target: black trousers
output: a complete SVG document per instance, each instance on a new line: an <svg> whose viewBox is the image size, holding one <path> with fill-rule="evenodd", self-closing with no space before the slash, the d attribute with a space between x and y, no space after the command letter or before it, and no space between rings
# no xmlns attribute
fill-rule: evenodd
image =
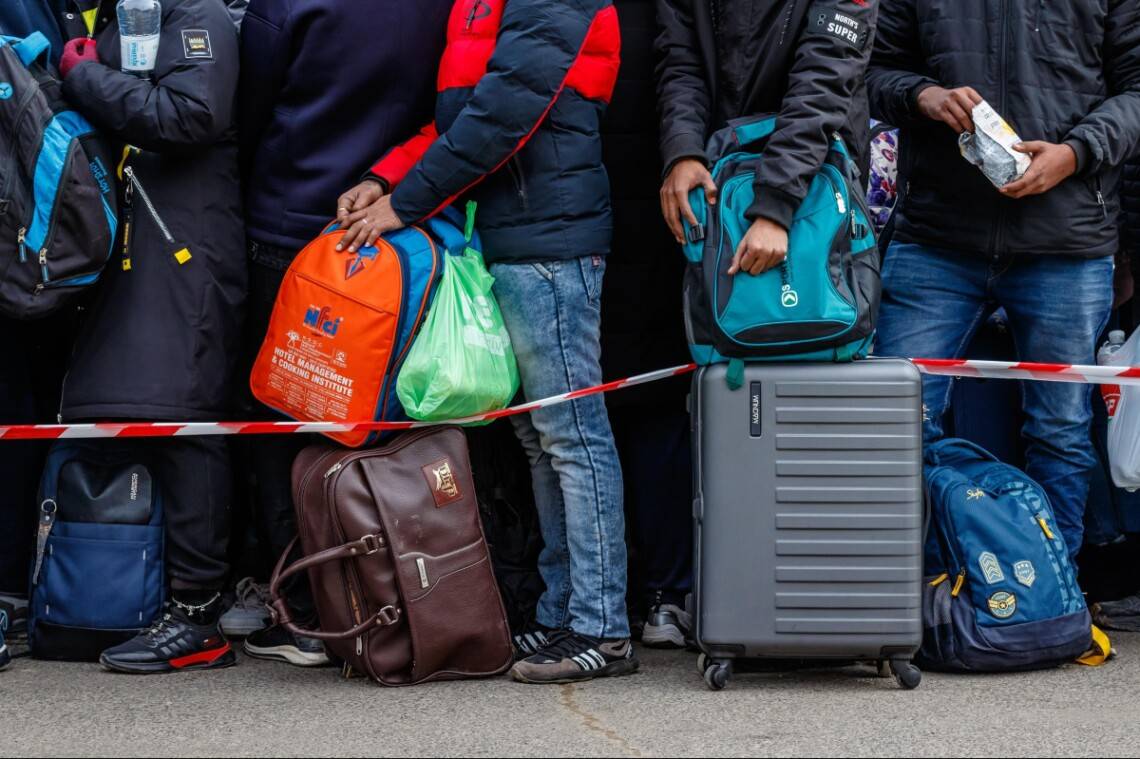
<svg viewBox="0 0 1140 759"><path fill-rule="evenodd" d="M626 513L637 566L631 568L631 575L640 575L643 580L643 590L650 594L660 593L664 602L683 606L685 597L692 589L693 559L692 475L690 423L688 414L683 411L636 405L616 408L610 414L625 481Z"/></svg>
<svg viewBox="0 0 1140 759"><path fill-rule="evenodd" d="M303 448L318 441L312 436L282 435L241 439L237 458L248 468L246 501L252 510L254 528L273 563L285 551L298 532L291 489L292 463ZM297 252L251 242L249 292L246 328L239 377L247 378L265 336L285 271ZM298 619L309 623L316 619L316 611L307 577L304 573L294 577L285 594ZM284 418L255 401L245 381L239 403L248 419L276 421ZM299 548L290 557L290 562L300 558ZM263 574L268 575L271 565L263 568Z"/></svg>
<svg viewBox="0 0 1140 759"><path fill-rule="evenodd" d="M146 441L119 441L142 447L140 457L145 460L163 489L167 572L172 590L221 590L229 572L227 553L230 531L230 506L232 498L232 474L228 442L219 437L179 438Z"/></svg>

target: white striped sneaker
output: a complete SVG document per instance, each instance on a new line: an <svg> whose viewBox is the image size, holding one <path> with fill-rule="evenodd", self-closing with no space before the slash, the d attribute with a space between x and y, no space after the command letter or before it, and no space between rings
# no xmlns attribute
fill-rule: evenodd
<svg viewBox="0 0 1140 759"><path fill-rule="evenodd" d="M546 646L550 637L554 634L555 630L536 623L534 627L522 633L513 636L513 643L516 661L535 655Z"/></svg>
<svg viewBox="0 0 1140 759"><path fill-rule="evenodd" d="M564 683L630 674L637 671L639 665L629 639L605 641L577 634L570 631L561 631L551 635L545 648L537 653L516 663L511 671L512 677L519 682L535 684Z"/></svg>

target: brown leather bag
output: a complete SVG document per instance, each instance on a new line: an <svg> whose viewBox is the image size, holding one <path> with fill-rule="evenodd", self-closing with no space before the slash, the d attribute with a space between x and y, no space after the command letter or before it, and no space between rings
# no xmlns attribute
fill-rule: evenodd
<svg viewBox="0 0 1140 759"><path fill-rule="evenodd" d="M455 428L435 428L408 433L386 447L359 452L318 445L304 450L293 464L293 491L304 558L285 569L286 553L280 560L271 580L271 610L274 620L296 634L320 639L350 667L387 686L401 686L436 680L488 676L504 672L513 661L510 633L480 520L464 432ZM297 627L281 590L284 580L307 570L321 621L320 632Z"/></svg>

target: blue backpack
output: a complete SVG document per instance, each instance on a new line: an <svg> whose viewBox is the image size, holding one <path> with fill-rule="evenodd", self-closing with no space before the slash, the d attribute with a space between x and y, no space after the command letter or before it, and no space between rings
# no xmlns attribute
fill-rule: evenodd
<svg viewBox="0 0 1140 759"><path fill-rule="evenodd" d="M0 314L14 319L34 319L52 313L79 292L95 283L111 254L117 231L117 195L112 171L115 165L108 144L97 134L91 124L64 101L59 81L47 66L48 41L41 32L22 39L0 36L0 154L8 157L0 163Z"/></svg>
<svg viewBox="0 0 1140 759"><path fill-rule="evenodd" d="M931 523L925 550L924 623L927 632L916 663L925 669L968 672L1022 671L1045 668L1076 660L1093 646L1090 615L1046 492L1019 469L1003 463L977 445L957 438L931 444L926 453L926 475Z"/></svg>
<svg viewBox="0 0 1140 759"><path fill-rule="evenodd" d="M703 365L730 361L741 372L741 362L762 360L845 361L867 356L873 337L881 289L877 243L859 174L842 140L836 134L821 168L793 219L786 262L758 276L727 273L736 249L751 223L744 214L754 201L754 183L767 139L775 130L776 116L737 120L712 136L706 153L720 191L717 204L709 207L702 187L694 190L689 199L699 224L686 224L684 306L690 348L695 361Z"/></svg>
<svg viewBox="0 0 1140 759"><path fill-rule="evenodd" d="M165 596L163 512L160 485L129 447L108 448L97 444L62 442L51 448L40 488L40 516L31 574L28 630L32 655L43 659L96 661L102 651L127 640L151 625L161 612Z"/></svg>

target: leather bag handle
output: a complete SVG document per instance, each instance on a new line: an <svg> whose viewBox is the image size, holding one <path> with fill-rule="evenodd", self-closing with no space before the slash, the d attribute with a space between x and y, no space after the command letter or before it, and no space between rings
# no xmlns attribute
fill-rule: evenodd
<svg viewBox="0 0 1140 759"><path fill-rule="evenodd" d="M330 632L310 630L297 626L293 621L292 611L280 591L283 582L296 574L322 564L372 555L386 547L383 537L376 535L366 535L358 540L305 557L286 568L284 564L300 538L295 537L282 554L272 574L270 586L270 610L272 621L281 625L294 634L324 641L346 640L358 637L374 628L391 626L399 622L402 616L402 610L389 604L361 624L342 632Z"/></svg>

